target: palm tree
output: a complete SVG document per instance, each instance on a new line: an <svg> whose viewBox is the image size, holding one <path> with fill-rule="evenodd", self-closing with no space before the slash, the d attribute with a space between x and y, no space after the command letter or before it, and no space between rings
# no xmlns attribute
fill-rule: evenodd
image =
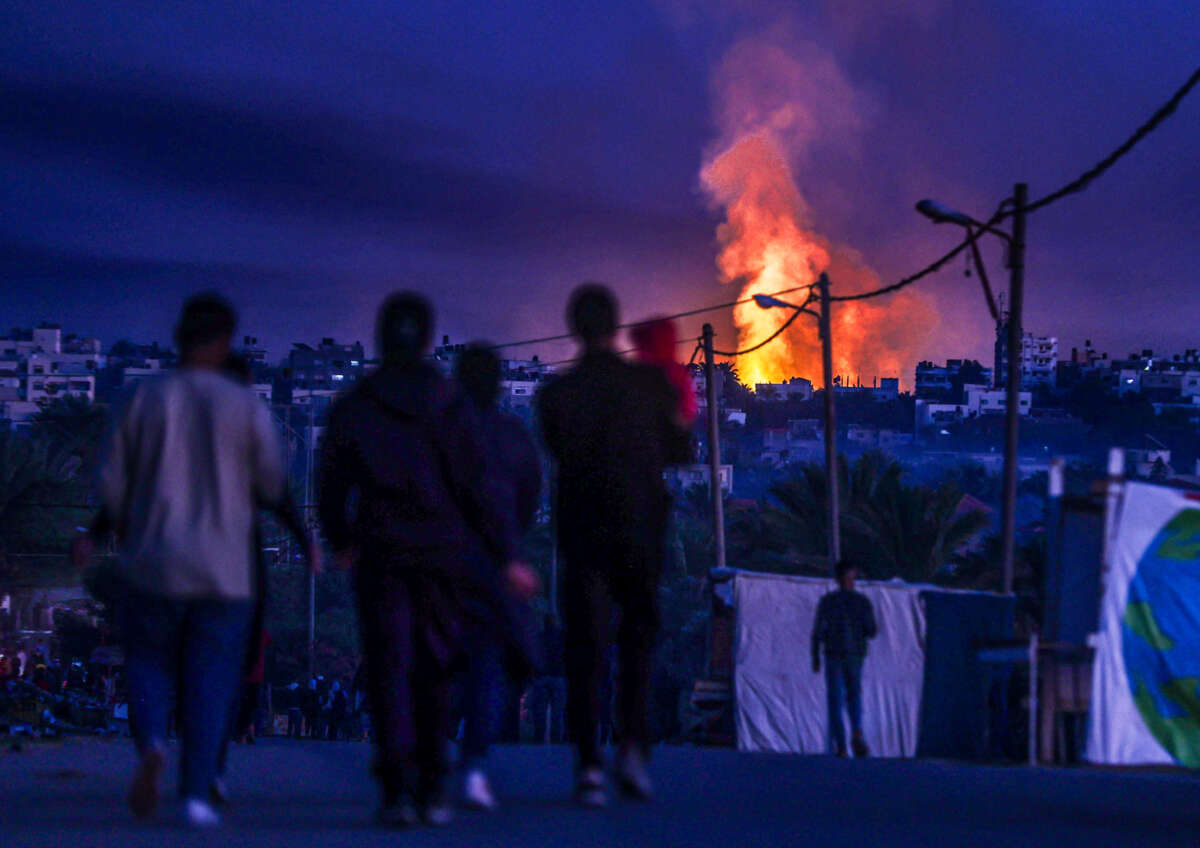
<svg viewBox="0 0 1200 848"><path fill-rule="evenodd" d="M859 537L860 558L868 572L883 577L900 577L911 582L932 581L965 545L986 528L990 522L986 513L976 510L960 510L963 500L963 493L954 484L944 483L933 489L903 483L903 468L895 462L889 464L873 482L869 493L848 515L851 532Z"/></svg>
<svg viewBox="0 0 1200 848"><path fill-rule="evenodd" d="M933 580L961 548L989 524L985 513L959 510L963 493L949 482L932 489L905 484L903 466L879 452L868 452L851 465L839 457L841 530L843 556L859 563L864 576L879 579L898 577L912 581ZM828 550L826 477L822 465L807 463L796 466L794 476L772 487L761 520L762 546L766 551L791 564L791 572L824 574L828 571L820 559Z"/></svg>
<svg viewBox="0 0 1200 848"><path fill-rule="evenodd" d="M94 472L103 439L110 425L109 411L106 406L94 404L82 397L68 396L53 401L42 408L34 417L31 423L31 434L35 441L45 443L52 453L71 458L78 464L81 477L88 478Z"/></svg>
<svg viewBox="0 0 1200 848"><path fill-rule="evenodd" d="M61 508L59 504L62 494L78 479L77 466L69 457L55 452L45 443L11 431L0 431L0 578L6 581L25 580L36 576L27 573L25 555L62 552L73 526L86 519L84 511Z"/></svg>

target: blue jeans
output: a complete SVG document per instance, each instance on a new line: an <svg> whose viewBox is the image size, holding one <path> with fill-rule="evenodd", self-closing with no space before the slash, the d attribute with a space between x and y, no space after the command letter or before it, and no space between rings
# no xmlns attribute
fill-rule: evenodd
<svg viewBox="0 0 1200 848"><path fill-rule="evenodd" d="M232 708L240 688L252 602L215 599L180 600L133 592L125 598L120 613L128 679L131 724L139 754L162 748L167 737L168 711L173 688L178 687L181 743L181 796L206 799L217 772L220 753L228 728Z"/></svg>
<svg viewBox="0 0 1200 848"><path fill-rule="evenodd" d="M480 767L497 735L504 708L507 689L507 682L502 663L501 648L486 632L476 633L476 647L470 658L469 665L464 681L463 698L464 723L463 734L463 758L466 768Z"/></svg>
<svg viewBox="0 0 1200 848"><path fill-rule="evenodd" d="M863 657L847 656L832 656L827 654L824 659L827 694L827 714L830 731L830 739L834 752L841 753L846 750L845 732L842 714L844 705L849 715L852 732L857 736L861 733L861 678Z"/></svg>

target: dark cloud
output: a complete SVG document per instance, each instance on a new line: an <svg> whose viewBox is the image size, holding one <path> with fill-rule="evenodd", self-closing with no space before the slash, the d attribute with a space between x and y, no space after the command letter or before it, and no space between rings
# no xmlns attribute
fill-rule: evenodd
<svg viewBox="0 0 1200 848"><path fill-rule="evenodd" d="M444 301L447 327L457 335L532 336L559 329L565 287L585 276L606 277L623 292L631 315L723 300L714 278L714 218L697 186L702 155L718 134L711 76L736 40L786 26L792 38L822 45L868 110L854 133L829 134L836 115L813 113L814 154L796 173L820 230L856 251L886 279L902 275L942 250L952 235L916 218L910 205L927 194L985 215L1018 178L1030 181L1035 196L1070 178L1115 146L1191 69L1200 10L1194 3L1165 3L1153 17L1132 0L1087 10L1068 0L904 0L882 16L871 3L696 2L537 4L260 3L46 2L0 8L0 162L0 311L16 323L54 318L115 336L156 332L189 288L215 285L237 295L249 322L277 341L365 331L374 301L396 284L416 285ZM1196 346L1179 314L1200 310L1196 287L1200 113L1194 100L1096 187L1030 221L1030 328L1114 346ZM974 292L948 271L923 285L945 316L929 356L979 354L986 349L987 322ZM1137 322L1115 317L1114 309L1138 277L1159 282L1138 292Z"/></svg>
<svg viewBox="0 0 1200 848"><path fill-rule="evenodd" d="M470 238L503 245L514 239L543 239L584 226L608 231L672 228L680 225L664 217L446 161L438 153L455 142L452 134L399 119L366 126L338 113L246 108L180 91L92 86L62 82L36 83L0 78L0 109L9 117L0 133L13 148L79 159L133 181L188 192L215 193L261 213L305 216L325 222L347 221L427 228L443 239Z"/></svg>

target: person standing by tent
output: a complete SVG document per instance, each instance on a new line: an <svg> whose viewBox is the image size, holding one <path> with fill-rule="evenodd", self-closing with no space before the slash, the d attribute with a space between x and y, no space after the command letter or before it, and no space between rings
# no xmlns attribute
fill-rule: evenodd
<svg viewBox="0 0 1200 848"><path fill-rule="evenodd" d="M662 477L666 466L690 461L690 436L676 421L680 396L659 367L626 362L616 353L617 305L612 292L602 285L586 284L573 291L567 311L569 326L583 347L579 364L547 385L539 394L539 412L545 443L558 464L557 531L564 562L565 645L568 685L567 722L578 756L576 798L583 806L600 807L608 802L598 738L601 684L613 605L621 607L617 636L620 654L619 721L621 740L616 771L620 790L629 797L648 800L654 792L646 766L650 741L648 706L652 658L659 622L657 593L664 560L670 497Z"/></svg>
<svg viewBox="0 0 1200 848"><path fill-rule="evenodd" d="M331 411L321 462L319 505L322 523L340 564L353 568L372 713L377 773L383 786L379 823L398 828L416 823L419 814L429 824L442 825L452 818L445 787L450 684L469 647L464 638L463 590L479 582L473 564L483 560L499 570L494 583L514 595L527 597L537 590L537 574L516 559L517 533L512 510L488 473L488 446L471 400L423 358L432 338L433 309L422 295L409 292L390 295L380 309L376 339L384 363L340 398Z"/></svg>
<svg viewBox="0 0 1200 848"><path fill-rule="evenodd" d="M824 595L819 601L811 639L813 672L821 672L821 652L824 647L828 723L834 751L839 756L846 756L845 732L842 715L843 707L848 711L852 732L852 747L855 757L861 758L870 755L862 731L861 674L869 640L877 635L877 626L872 604L864 595L856 591L857 568L853 562L843 559L835 565L835 574L839 588Z"/></svg>

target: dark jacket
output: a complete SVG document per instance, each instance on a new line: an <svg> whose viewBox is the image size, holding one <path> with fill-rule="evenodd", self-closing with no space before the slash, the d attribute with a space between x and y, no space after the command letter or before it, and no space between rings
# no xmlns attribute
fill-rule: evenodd
<svg viewBox="0 0 1200 848"><path fill-rule="evenodd" d="M403 366L385 366L366 377L337 402L331 411L322 454L319 497L320 517L333 550L359 547L364 561L383 563L392 572L415 571L468 584L481 578L471 569L481 562L506 563L516 555L517 533L507 494L488 469L488 447L472 403L454 384L425 362Z"/></svg>
<svg viewBox="0 0 1200 848"><path fill-rule="evenodd" d="M814 660L818 659L822 645L826 656L864 658L867 651L867 641L876 636L877 627L872 604L864 595L856 591L838 589L824 595L819 601L811 638L811 647Z"/></svg>
<svg viewBox="0 0 1200 848"><path fill-rule="evenodd" d="M517 532L523 535L532 527L541 500L542 480L541 460L530 433L521 419L511 413L494 407L479 411L481 424L488 443L491 472L495 479L495 484L503 489L503 498L513 506Z"/></svg>
<svg viewBox="0 0 1200 848"><path fill-rule="evenodd" d="M651 551L660 548L671 502L662 474L667 466L691 461L690 435L675 424L676 393L661 370L651 366L628 363L612 352L587 353L579 364L546 386L539 395L539 412L545 443L558 464L557 516L559 541L566 557L579 559L625 546Z"/></svg>

